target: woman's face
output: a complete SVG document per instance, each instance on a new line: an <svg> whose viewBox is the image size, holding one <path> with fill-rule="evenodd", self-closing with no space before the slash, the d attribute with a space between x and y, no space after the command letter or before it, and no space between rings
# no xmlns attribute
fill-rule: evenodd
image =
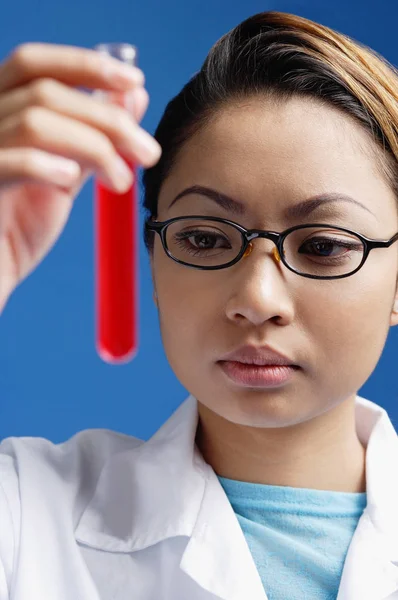
<svg viewBox="0 0 398 600"><path fill-rule="evenodd" d="M283 427L311 420L355 395L372 373L381 355L390 326L396 324L398 318L391 312L395 300L398 246L372 250L364 266L355 275L339 280L317 280L302 277L290 271L272 256L273 242L266 239L255 239L252 253L231 267L216 271L195 270L174 262L164 252L157 235L151 265L156 292L162 339L170 365L183 386L211 411L233 423L258 427ZM337 111L307 99L297 99L276 103L255 98L223 108L209 124L186 143L159 194L158 220L187 215L226 217L246 227L280 232L296 224L323 223L348 228L374 239L390 239L398 230L396 202L392 191L378 170L368 137L357 124ZM222 356L246 344L258 346L269 344L300 366L289 382L274 388L251 388L239 386L228 379L218 363ZM363 204L365 208L346 202L325 202L308 216L299 220L285 220L284 213L287 208L311 197L330 192L348 195ZM227 210L205 195L189 193L170 206L173 199L185 189L195 185L207 187L232 197L244 205L244 212L238 215Z"/></svg>

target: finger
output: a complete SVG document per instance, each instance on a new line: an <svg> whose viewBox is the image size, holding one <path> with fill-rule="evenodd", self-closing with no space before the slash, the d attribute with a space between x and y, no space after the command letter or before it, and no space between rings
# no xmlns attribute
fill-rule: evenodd
<svg viewBox="0 0 398 600"><path fill-rule="evenodd" d="M138 86L130 90L124 91L107 91L97 90L93 93L86 88L81 86L76 89L83 92L105 100L107 95L109 98L109 102L115 99L114 103L119 105L125 107L137 122L141 121L149 105L149 96L147 91L143 86Z"/></svg>
<svg viewBox="0 0 398 600"><path fill-rule="evenodd" d="M144 74L139 68L130 66L115 58L94 50L70 46L39 43L28 43L17 47L0 67L0 93L38 78L54 78L68 85L77 86L83 86L93 89L119 89L126 90L144 84Z"/></svg>
<svg viewBox="0 0 398 600"><path fill-rule="evenodd" d="M35 182L53 184L64 187L68 187L77 183L81 176L82 172L79 164L75 161L59 156L55 156L41 150L34 148L12 148L5 150L0 148L0 189L6 185L6 187L24 182Z"/></svg>
<svg viewBox="0 0 398 600"><path fill-rule="evenodd" d="M133 175L131 170L118 154L109 138L101 132L81 122L58 114L41 107L31 107L23 113L13 116L0 123L0 148L31 147L37 148L53 154L62 156L76 161L84 168L93 169L104 183L109 187L121 192L127 191L133 181Z"/></svg>
<svg viewBox="0 0 398 600"><path fill-rule="evenodd" d="M30 106L42 106L64 115L75 118L99 129L112 138L117 147L123 152L127 145L129 157L134 159L134 144L137 128L132 119L141 120L147 108L149 101L148 93L141 86L127 92L107 92L88 95L51 79L39 79L26 86L14 89L0 95L0 122L11 116L22 112ZM160 146L146 131L141 134L146 139L148 146L153 146L154 160L159 156ZM115 95L114 104L110 101Z"/></svg>
<svg viewBox="0 0 398 600"><path fill-rule="evenodd" d="M126 110L129 116L133 118L134 122L138 122L141 121L149 105L149 96L147 91L143 87L139 86L127 92L104 91L96 90L92 96L100 101L104 106L117 106ZM123 116L121 116L121 121L115 113L114 115L115 109L109 107L109 114L113 123L119 121L119 124L122 128L126 126L123 122ZM157 149L158 143L153 137L148 134L153 146ZM120 112L116 108L116 113ZM98 127L102 124L98 123Z"/></svg>
<svg viewBox="0 0 398 600"><path fill-rule="evenodd" d="M149 103L149 95L147 91L144 87L138 87L126 93L126 103L125 105L128 111L132 114L134 119L139 123L143 118L147 110Z"/></svg>
<svg viewBox="0 0 398 600"><path fill-rule="evenodd" d="M161 153L161 148L157 141L137 124L126 109L111 103L105 102L64 85L54 80L49 79L37 81L24 88L19 88L0 96L0 132L4 130L10 143L9 130L32 109L41 107L47 110L64 116L73 118L99 130L109 138L116 149L128 159L146 166L151 166L157 162ZM145 94L133 98L132 102L139 117L145 106L147 99ZM26 146L26 142L18 138L18 145ZM14 139L11 135L11 146L15 145ZM0 146L4 145L0 136Z"/></svg>

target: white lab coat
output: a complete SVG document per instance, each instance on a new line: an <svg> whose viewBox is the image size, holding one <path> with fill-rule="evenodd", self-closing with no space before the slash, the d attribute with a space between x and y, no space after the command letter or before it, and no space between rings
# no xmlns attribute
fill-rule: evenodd
<svg viewBox="0 0 398 600"><path fill-rule="evenodd" d="M149 441L142 440L106 430L87 430L79 433L63 444L56 445L42 438L7 438L0 445L0 600L268 600L239 523L214 471L204 460L195 443L198 415L196 398L189 396ZM367 506L360 518L347 554L337 600L398 600L398 444L396 432L386 411L374 403L356 396L356 419L358 435L367 446Z"/></svg>

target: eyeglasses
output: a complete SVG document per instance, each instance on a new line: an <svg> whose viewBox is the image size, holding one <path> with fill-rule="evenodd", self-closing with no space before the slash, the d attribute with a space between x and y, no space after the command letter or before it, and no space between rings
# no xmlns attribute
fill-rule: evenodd
<svg viewBox="0 0 398 600"><path fill-rule="evenodd" d="M273 253L276 260L281 261L290 270L304 277L315 279L340 279L354 274L363 266L371 250L375 248L389 248L398 238L398 231L390 240L373 240L351 230L327 224L311 224L292 227L280 233L255 229L249 230L234 222L217 217L193 216L176 217L162 222L151 219L145 220L145 230L159 233L166 254L176 262L193 268L204 270L215 270L229 267L237 263L241 258L249 255L253 249L252 241L257 238L271 239L276 244Z"/></svg>

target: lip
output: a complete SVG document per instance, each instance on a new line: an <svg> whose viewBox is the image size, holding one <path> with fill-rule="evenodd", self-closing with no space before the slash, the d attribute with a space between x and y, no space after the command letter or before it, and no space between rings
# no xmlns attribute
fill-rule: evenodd
<svg viewBox="0 0 398 600"><path fill-rule="evenodd" d="M299 365L292 359L268 345L257 347L253 345L245 345L221 357L218 361L229 361L246 364L247 365L254 365L262 367L267 366L293 366L298 367Z"/></svg>
<svg viewBox="0 0 398 600"><path fill-rule="evenodd" d="M220 367L229 379L239 386L248 387L268 388L277 387L286 383L291 380L295 372L301 367L288 365L274 365L260 366L252 364L246 364L235 361L218 361Z"/></svg>

